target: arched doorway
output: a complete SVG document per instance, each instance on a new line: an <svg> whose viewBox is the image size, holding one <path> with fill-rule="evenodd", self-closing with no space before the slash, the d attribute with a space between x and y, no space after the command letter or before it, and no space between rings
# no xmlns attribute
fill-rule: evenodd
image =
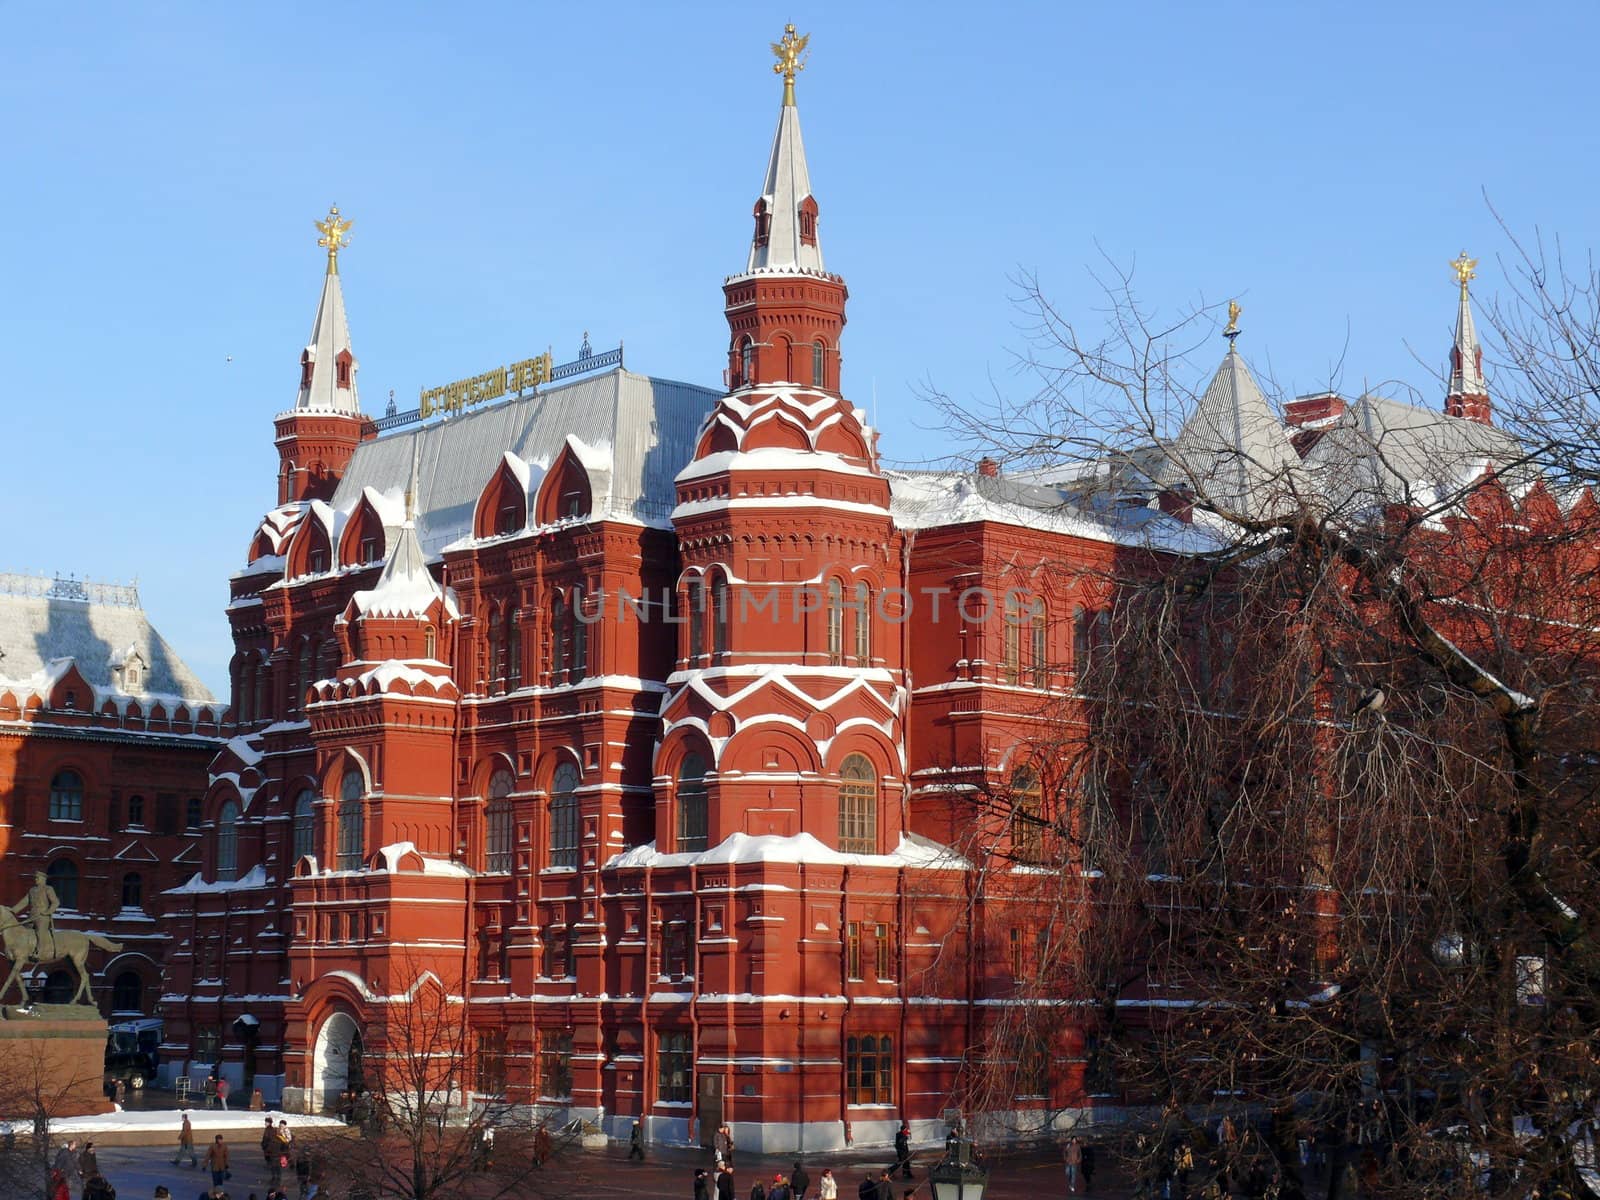
<svg viewBox="0 0 1600 1200"><path fill-rule="evenodd" d="M144 989L143 980L137 972L130 970L124 970L115 977L112 987L112 1008L115 1015L143 1014L143 1001Z"/></svg>
<svg viewBox="0 0 1600 1200"><path fill-rule="evenodd" d="M313 1058L311 1089L324 1110L336 1109L341 1093L363 1091L366 1086L362 1066L363 1045L359 1026L349 1014L341 1011L333 1014L323 1023L316 1040Z"/></svg>

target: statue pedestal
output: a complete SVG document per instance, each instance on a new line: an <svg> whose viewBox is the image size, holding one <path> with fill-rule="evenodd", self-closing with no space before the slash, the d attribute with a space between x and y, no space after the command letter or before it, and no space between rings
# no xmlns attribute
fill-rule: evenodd
<svg viewBox="0 0 1600 1200"><path fill-rule="evenodd" d="M113 1111L113 1105L105 1098L103 1084L108 1025L95 1009L87 1006L37 1005L27 1010L9 1006L0 1010L0 1101L9 1110L21 1110L39 1103L52 1118L103 1114ZM6 1111L0 1116L27 1117L26 1111Z"/></svg>

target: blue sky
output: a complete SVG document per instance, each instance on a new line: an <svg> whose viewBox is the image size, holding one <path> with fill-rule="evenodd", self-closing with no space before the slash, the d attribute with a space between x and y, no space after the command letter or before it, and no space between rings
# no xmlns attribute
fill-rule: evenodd
<svg viewBox="0 0 1600 1200"><path fill-rule="evenodd" d="M324 263L311 224L334 201L356 222L341 265L367 410L414 404L417 390L554 347L557 362L572 357L585 328L598 349L625 339L632 369L711 384L723 368L722 277L740 268L781 92L766 47L789 19L814 36L799 96L827 261L851 286L845 391L877 414L887 458L914 462L946 450L915 390L924 379L980 402L992 384L1019 393L1009 356L1024 345L1008 277L1031 268L1067 312L1089 316L1099 297L1085 270L1101 253L1137 263L1141 295L1164 308L1242 295L1249 355L1289 392L1320 388L1342 354L1344 390L1395 378L1426 388L1448 345L1454 291L1446 263L1462 246L1486 260L1478 294L1493 294L1505 245L1484 193L1520 234L1539 228L1585 250L1600 241L1592 65L1600 7L1588 4L1034 4L25 5L0 2L0 269L0 344L9 500L0 567L138 581L155 623L216 689L227 679L226 582L275 492L271 415L291 406Z"/></svg>

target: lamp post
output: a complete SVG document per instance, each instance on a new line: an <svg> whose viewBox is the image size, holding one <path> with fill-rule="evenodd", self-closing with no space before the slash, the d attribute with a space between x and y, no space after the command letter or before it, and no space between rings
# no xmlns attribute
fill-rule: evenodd
<svg viewBox="0 0 1600 1200"><path fill-rule="evenodd" d="M935 1200L983 1200L989 1172L973 1160L972 1145L959 1127L953 1127L947 1137L945 1155L942 1161L928 1173Z"/></svg>

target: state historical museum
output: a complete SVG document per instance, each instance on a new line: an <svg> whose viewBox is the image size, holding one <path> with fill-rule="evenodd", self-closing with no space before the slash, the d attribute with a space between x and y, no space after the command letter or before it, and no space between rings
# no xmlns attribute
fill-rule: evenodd
<svg viewBox="0 0 1600 1200"><path fill-rule="evenodd" d="M741 1147L777 1151L887 1142L903 1118L918 1141L941 1136L963 1057L1007 999L1035 933L960 850L975 791L1001 778L1025 805L1035 768L1020 758L1046 698L1073 694L1073 659L1093 618L1095 570L1122 547L1182 553L1191 527L1151 496L1143 507L1072 508L1065 493L995 472L890 472L840 377L847 286L826 267L794 94L793 53L745 264L722 285L730 336L725 392L633 373L614 350L555 367L546 356L425 393L416 413L364 416L338 264L346 223L335 210L321 226L328 264L293 408L276 416L277 496L231 580L232 724L203 801L203 867L166 896L167 1075L221 1073L297 1111L330 1106L384 1050L393 1014L427 987L464 1002L472 1035L465 1090L596 1121L617 1136L638 1117L652 1141L693 1142L729 1122ZM1069 1038L1013 1107L1018 1125L1120 1100L1092 1086L1088 1047ZM1267 405L1231 349L1203 404L1234 414ZM1436 421L1487 430L1487 397L1473 396ZM1007 604L960 602L977 585ZM1456 360L1477 381L1474 345Z"/></svg>

